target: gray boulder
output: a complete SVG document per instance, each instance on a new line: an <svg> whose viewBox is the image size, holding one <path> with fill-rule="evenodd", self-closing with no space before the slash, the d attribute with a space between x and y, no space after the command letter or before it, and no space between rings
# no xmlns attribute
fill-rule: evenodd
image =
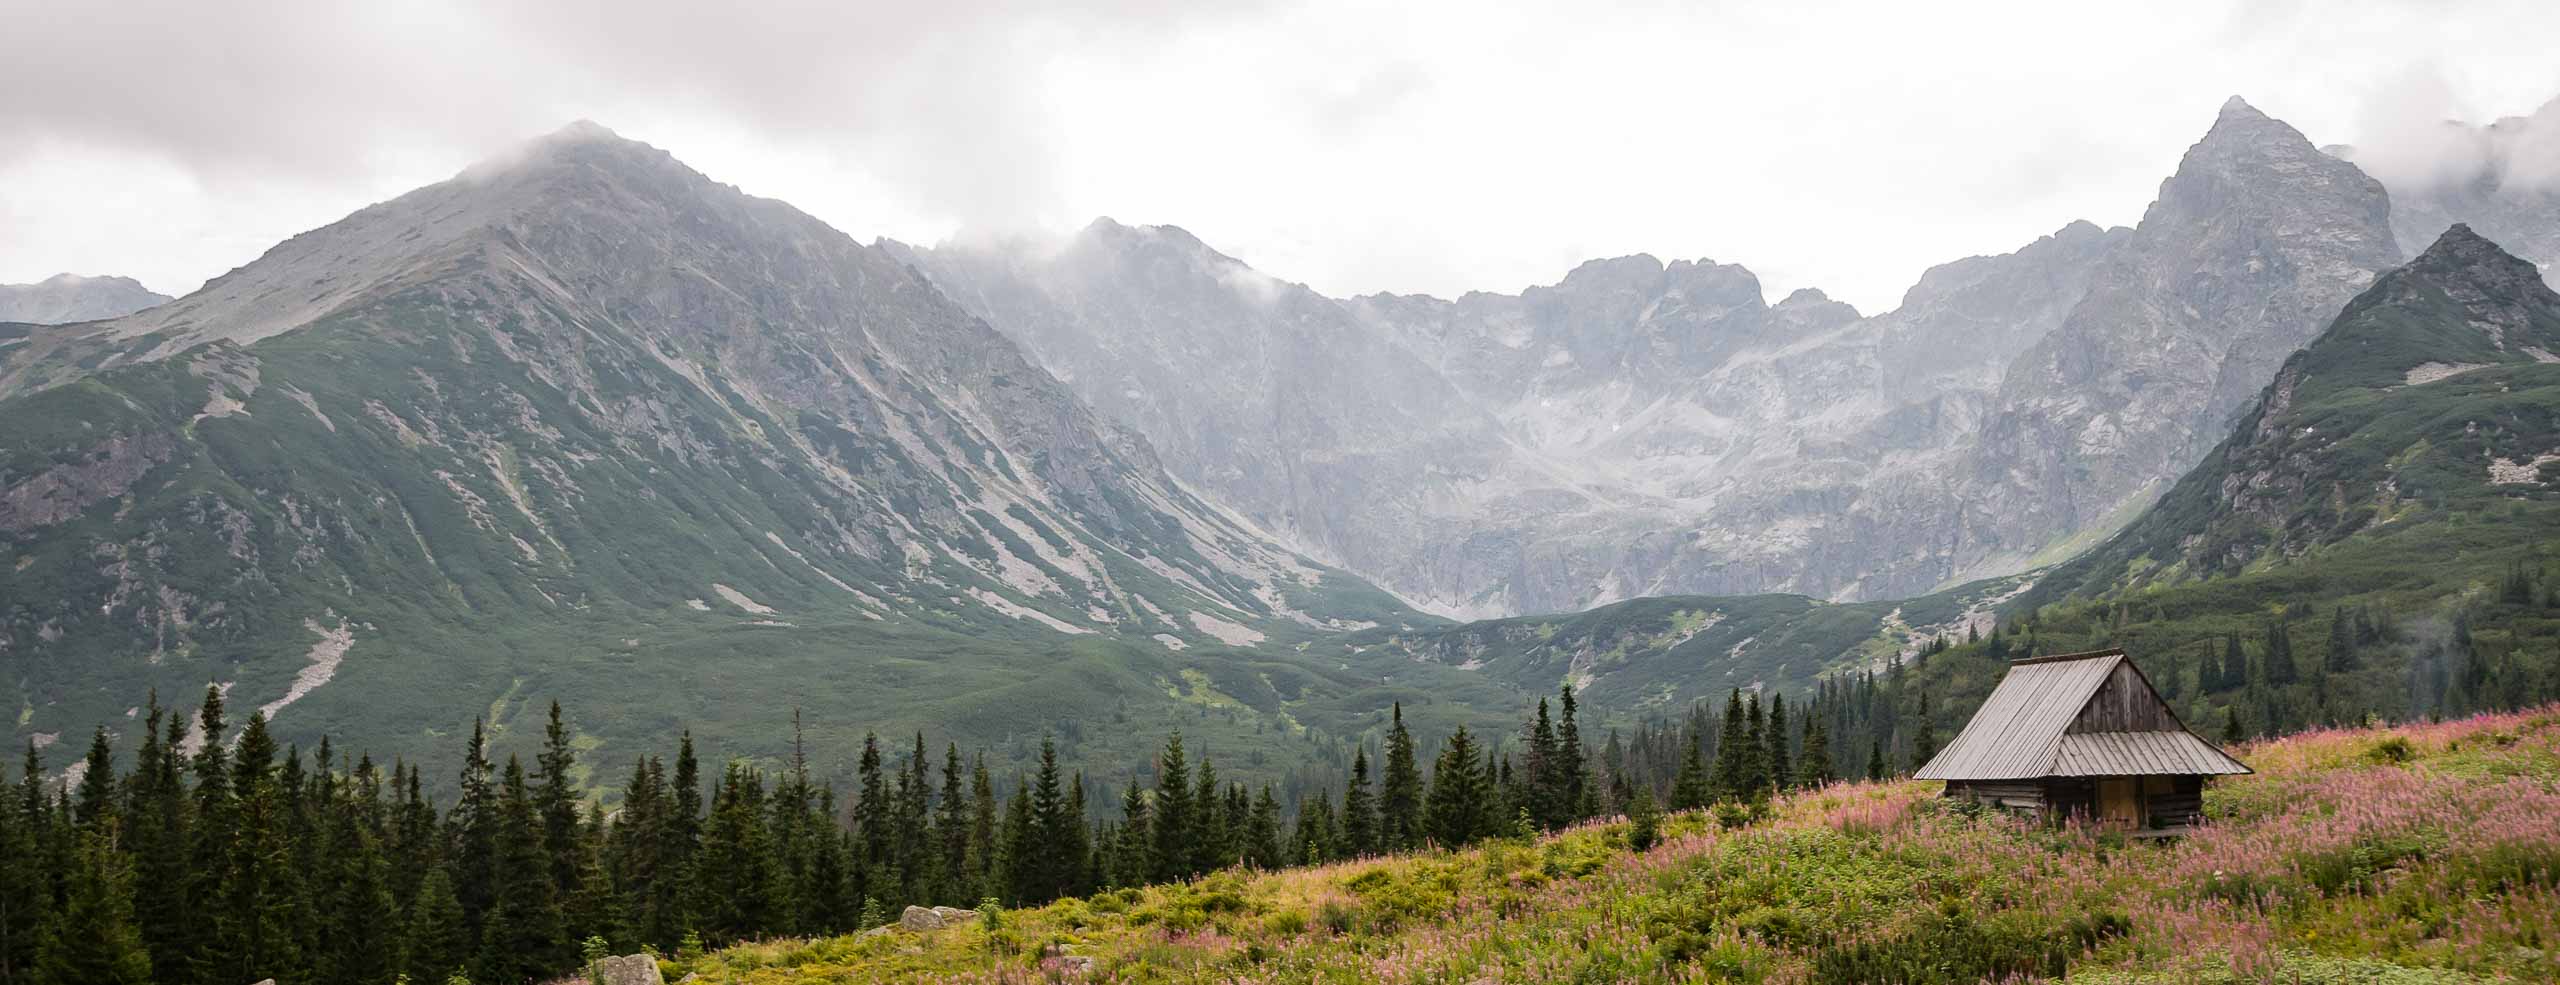
<svg viewBox="0 0 2560 985"><path fill-rule="evenodd" d="M602 985L665 985L655 957L642 953L601 959L595 963L595 973Z"/></svg>
<svg viewBox="0 0 2560 985"><path fill-rule="evenodd" d="M912 905L905 908L898 922L900 928L914 932L929 932L944 929L948 923L944 917L932 909Z"/></svg>

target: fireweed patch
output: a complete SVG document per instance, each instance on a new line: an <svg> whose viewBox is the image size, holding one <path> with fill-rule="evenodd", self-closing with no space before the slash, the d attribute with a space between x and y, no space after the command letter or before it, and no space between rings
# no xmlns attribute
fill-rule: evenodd
<svg viewBox="0 0 2560 985"><path fill-rule="evenodd" d="M2190 838L2159 844L1948 805L1928 783L1845 784L1783 797L1738 828L1698 813L1665 816L1659 844L1642 854L1627 849L1625 823L1591 823L1548 838L1262 874L1240 871L1005 914L1005 928L750 945L669 969L716 983L890 982L948 985L1066 980L1123 983L1757 982L1796 983L2043 981L2146 985L2176 982L2439 983L2560 980L2560 708L2389 728L2324 730L2256 744L2240 754L2261 772L2216 784L2207 795L2207 824Z"/></svg>

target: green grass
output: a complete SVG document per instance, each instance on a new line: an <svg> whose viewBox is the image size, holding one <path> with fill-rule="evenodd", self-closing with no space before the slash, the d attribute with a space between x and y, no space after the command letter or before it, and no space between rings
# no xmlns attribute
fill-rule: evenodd
<svg viewBox="0 0 2560 985"><path fill-rule="evenodd" d="M1125 983L1554 981L1559 982L1965 983L2008 978L2122 985L2176 982L2429 983L2548 980L2560 970L2552 945L2560 920L2560 708L2400 729L2327 731L2241 748L2259 774L2220 781L2207 794L2207 828L2184 841L2146 842L2086 829L2059 830L1941 802L1930 783L1852 784L1790 795L1736 829L1700 813L1666 817L1660 846L1641 854L1628 850L1623 823L1594 824L1548 838L1264 873L1233 869L1187 883L1100 893L922 935L904 932L749 944L665 967L715 985L797 985L816 982L961 983L1038 981L1059 972L1058 952L1092 960L1095 980ZM2386 764L2368 754L2387 740L2407 751Z"/></svg>

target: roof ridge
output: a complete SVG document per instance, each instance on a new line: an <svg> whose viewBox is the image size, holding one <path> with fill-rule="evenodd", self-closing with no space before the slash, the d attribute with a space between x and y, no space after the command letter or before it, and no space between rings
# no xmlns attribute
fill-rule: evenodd
<svg viewBox="0 0 2560 985"><path fill-rule="evenodd" d="M2122 646L2098 650L2027 657L2011 661L2010 666L2017 666L2109 657L2119 657L2128 656Z"/></svg>

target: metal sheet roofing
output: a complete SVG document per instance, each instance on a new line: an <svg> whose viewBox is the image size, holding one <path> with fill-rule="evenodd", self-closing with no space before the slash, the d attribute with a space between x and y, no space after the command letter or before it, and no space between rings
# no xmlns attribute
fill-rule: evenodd
<svg viewBox="0 0 2560 985"><path fill-rule="evenodd" d="M2052 775L2073 777L2147 775L2225 775L2250 773L2249 768L2200 738L2182 731L2078 733L2062 735Z"/></svg>
<svg viewBox="0 0 2560 985"><path fill-rule="evenodd" d="M2125 657L2121 649L2035 658L2014 663L1992 693L1957 737L1914 774L1917 779L1990 780L2096 775L2088 770L2134 762L2159 762L2166 768L2129 770L2102 775L2214 773L2248 772L2246 767L2185 731L2149 733L2170 739L2070 742L2071 769L2064 769L2065 748L2068 728ZM2111 737L2132 733L2103 733ZM2210 769L2190 768L2210 764Z"/></svg>

